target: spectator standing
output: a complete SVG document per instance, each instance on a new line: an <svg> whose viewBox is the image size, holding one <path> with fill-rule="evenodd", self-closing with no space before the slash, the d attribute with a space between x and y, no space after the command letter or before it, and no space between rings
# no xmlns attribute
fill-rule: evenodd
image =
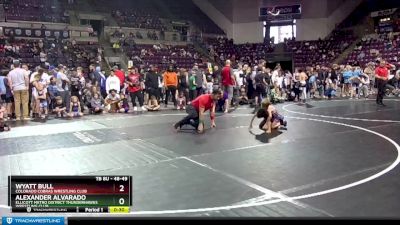
<svg viewBox="0 0 400 225"><path fill-rule="evenodd" d="M17 118L15 117L14 100L14 99L10 83L6 75L6 74L1 75L5 78L1 79L3 80L5 89L5 94L3 94L1 95L1 99L6 102L6 107L7 115L8 119L13 119Z"/></svg>
<svg viewBox="0 0 400 225"><path fill-rule="evenodd" d="M139 105L144 112L146 109L143 104L144 103L144 99L142 85L143 80L140 74L136 72L135 68L134 67L130 67L129 69L128 67L128 76L126 82L128 86L128 91L130 95L133 107L134 107L133 111L137 111L136 97L138 99Z"/></svg>
<svg viewBox="0 0 400 225"><path fill-rule="evenodd" d="M112 69L110 76L107 78L106 83L106 90L109 95L111 90L115 90L117 92L115 93L120 93L120 87L121 87L120 83L120 79L116 76L114 71Z"/></svg>
<svg viewBox="0 0 400 225"><path fill-rule="evenodd" d="M253 99L254 95L254 90L255 92L254 85L254 77L252 75L251 67L247 67L245 76L247 89L247 98L249 99Z"/></svg>
<svg viewBox="0 0 400 225"><path fill-rule="evenodd" d="M192 72L195 76L196 90L196 94L195 98L203 94L204 91L203 91L207 84L206 81L206 77L204 73L199 69L197 63L193 68Z"/></svg>
<svg viewBox="0 0 400 225"><path fill-rule="evenodd" d="M120 87L119 89L121 92L124 88L125 80L125 75L123 71L119 69L119 67L118 66L114 66L113 69L115 76L119 79L120 83ZM119 94L119 91L118 92Z"/></svg>
<svg viewBox="0 0 400 225"><path fill-rule="evenodd" d="M4 82L6 78L4 75L3 77L1 73L0 76L0 98L4 101L5 101L6 89L5 82Z"/></svg>
<svg viewBox="0 0 400 225"><path fill-rule="evenodd" d="M106 78L102 71L101 73L101 69L98 65L98 67L96 67L96 71L100 76L100 92L102 97L105 98L107 96L106 85Z"/></svg>
<svg viewBox="0 0 400 225"><path fill-rule="evenodd" d="M89 67L89 78L93 86L99 86L101 81L101 77L99 73L96 69L95 65L91 64Z"/></svg>
<svg viewBox="0 0 400 225"><path fill-rule="evenodd" d="M85 79L84 79L82 70L84 70L80 67L78 67L76 73L75 70L70 78L71 84L71 96L76 96L79 100L81 107L82 113L84 109L83 99L82 97L83 93L83 89L85 86Z"/></svg>
<svg viewBox="0 0 400 225"><path fill-rule="evenodd" d="M14 97L15 106L16 120L20 120L22 115L23 116L23 120L30 120L29 116L28 118L29 112L28 104L29 102L29 95L28 91L29 85L29 75L26 70L20 68L20 62L18 61L13 61L14 69L8 74L8 78L9 84L13 93ZM21 104L22 106L22 111L21 108Z"/></svg>
<svg viewBox="0 0 400 225"><path fill-rule="evenodd" d="M160 97L159 92L159 79L160 75L156 72L156 68L154 66L150 66L150 69L146 75L145 80L145 84L146 90L149 96L148 97L148 105L150 105L152 101L159 100Z"/></svg>
<svg viewBox="0 0 400 225"><path fill-rule="evenodd" d="M234 88L234 99L235 104L237 104L236 100L239 96L240 94L240 90L241 88L244 84L244 77L243 66L241 65L240 64L236 70L234 70L234 72L236 84Z"/></svg>
<svg viewBox="0 0 400 225"><path fill-rule="evenodd" d="M260 67L256 70L258 70L254 78L254 84L255 88L254 93L255 101L255 105L257 108L260 104L261 106L262 99L266 97L266 92L268 84L266 80L266 76L265 72L262 67Z"/></svg>
<svg viewBox="0 0 400 225"><path fill-rule="evenodd" d="M177 107L176 94L178 83L178 79L177 74L174 70L172 65L170 65L167 71L163 74L163 78L165 90L166 91L165 102L165 107L167 107L169 98L169 95L171 95L174 106Z"/></svg>
<svg viewBox="0 0 400 225"><path fill-rule="evenodd" d="M375 71L376 83L378 90L376 102L378 105L385 106L383 103L383 98L385 94L385 87L388 81L389 69L394 66L388 64L383 60L381 60L380 63L379 67L377 67Z"/></svg>
<svg viewBox="0 0 400 225"><path fill-rule="evenodd" d="M181 69L178 78L178 87L179 95L182 94L184 95L187 102L189 99L189 77L188 73L185 69Z"/></svg>
<svg viewBox="0 0 400 225"><path fill-rule="evenodd" d="M235 85L235 78L233 70L231 67L231 62L230 60L226 60L225 67L222 69L221 74L223 91L228 93L228 103L225 110L225 113L229 112L230 106L233 96L233 88Z"/></svg>
<svg viewBox="0 0 400 225"><path fill-rule="evenodd" d="M371 62L367 64L367 66L364 70L364 74L366 74L369 78L369 90L370 94L372 94L374 93L373 89L375 84L375 71L374 64L375 63Z"/></svg>
<svg viewBox="0 0 400 225"><path fill-rule="evenodd" d="M70 104L70 87L69 89L70 82L69 78L66 76L64 66L60 64L58 67L58 72L56 75L56 80L57 90L62 99L62 103L63 101L66 105L66 109L69 114Z"/></svg>
<svg viewBox="0 0 400 225"><path fill-rule="evenodd" d="M214 66L213 71L213 80L214 86L213 84L213 89L217 89L221 88L221 71L220 71L218 66Z"/></svg>
<svg viewBox="0 0 400 225"><path fill-rule="evenodd" d="M195 99L197 95L197 91L196 88L197 90L196 81L195 83L196 79L195 74L191 73L189 79L189 97L190 101L191 101Z"/></svg>

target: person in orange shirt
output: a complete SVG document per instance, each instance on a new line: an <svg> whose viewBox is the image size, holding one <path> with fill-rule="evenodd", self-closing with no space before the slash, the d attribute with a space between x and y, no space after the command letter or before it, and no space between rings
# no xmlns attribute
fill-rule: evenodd
<svg viewBox="0 0 400 225"><path fill-rule="evenodd" d="M165 98L165 107L167 107L168 103L169 96L171 95L174 106L177 107L176 94L178 83L178 79L177 74L174 70L174 69L173 65L170 65L167 71L163 74L163 78L166 95Z"/></svg>

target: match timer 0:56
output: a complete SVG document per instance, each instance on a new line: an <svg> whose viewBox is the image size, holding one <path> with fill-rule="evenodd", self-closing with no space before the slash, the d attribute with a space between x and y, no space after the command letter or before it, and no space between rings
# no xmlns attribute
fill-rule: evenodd
<svg viewBox="0 0 400 225"><path fill-rule="evenodd" d="M126 207L117 206L113 207L109 207L109 213L116 213L114 214L121 213L129 213L130 211L130 207Z"/></svg>

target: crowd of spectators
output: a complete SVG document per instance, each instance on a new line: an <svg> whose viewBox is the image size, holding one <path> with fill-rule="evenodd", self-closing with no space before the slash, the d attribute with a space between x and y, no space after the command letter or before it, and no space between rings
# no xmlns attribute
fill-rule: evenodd
<svg viewBox="0 0 400 225"><path fill-rule="evenodd" d="M118 113L128 113L132 111L156 111L160 109L162 102L166 108L170 101L175 109L183 110L187 104L201 94L213 91L206 83L211 79L205 75L206 70L201 69L196 63L190 70L178 69L171 63L164 71L153 65L145 67L130 67L126 72L115 66L108 75L97 65L92 64L87 68L70 68L61 64L55 66L40 66L33 68L17 60L13 60L10 69L1 71L0 82L0 107L2 111L1 121L37 120L44 121L50 118L72 118L81 117L87 114Z"/></svg>
<svg viewBox="0 0 400 225"><path fill-rule="evenodd" d="M286 101L301 101L306 102L307 99L330 99L334 98L363 99L371 99L372 94L377 94L376 75L381 68L388 68L389 73L387 83L384 88L386 96L396 96L400 97L400 71L393 65L381 59L380 61L367 63L369 64L365 66L339 65L335 64L326 66L321 65L309 66L302 68L297 68L293 73L289 70L284 70L279 63L273 68L268 68L265 60L261 60L258 65L252 67L247 64L238 64L231 67L229 60L226 64L232 69L233 79L233 95L231 104L250 104L258 108L261 99L267 98L273 103L282 103ZM227 92L223 95L229 95Z"/></svg>
<svg viewBox="0 0 400 225"><path fill-rule="evenodd" d="M166 69L169 64L174 64L179 68L183 68L187 69L192 67L195 62L203 66L206 60L195 50L194 46L190 45L182 46L175 46L160 44L155 44L153 45L135 45L131 46L127 45L124 45L124 51L131 60L133 60L133 63L137 65L143 65L147 66L152 65L157 65L159 68Z"/></svg>
<svg viewBox="0 0 400 225"><path fill-rule="evenodd" d="M78 43L74 40L71 41L66 39L55 39L51 40L46 38L42 39L29 40L23 39L17 39L13 40L5 38L0 38L0 69L6 69L12 61L17 59L22 63L24 63L31 67L63 64L71 68L81 67L85 68L92 63L98 63L102 61L102 51L99 45L95 43Z"/></svg>
<svg viewBox="0 0 400 225"><path fill-rule="evenodd" d="M352 65L356 64L363 65L363 66L372 61L374 62L383 58L384 59L397 66L399 66L398 60L398 56L400 53L400 35L397 33L390 32L386 33L367 35L362 38L356 45L356 46L343 63Z"/></svg>
<svg viewBox="0 0 400 225"><path fill-rule="evenodd" d="M310 65L314 65L318 64L327 66L350 46L356 39L353 35L351 31L336 31L328 38L323 40L321 39L314 41L290 41L286 42L288 51L293 52L293 59L295 66L300 67L305 67Z"/></svg>
<svg viewBox="0 0 400 225"><path fill-rule="evenodd" d="M214 90L220 88L224 89L223 98L217 102L217 111L228 113L233 105L250 105L258 107L262 99L269 98L271 102L276 103L287 101L305 101L310 98L325 98L329 99L339 97L354 99L364 98L369 99L370 95L376 92L374 84L376 72L383 66L389 68L389 76L386 88L387 95L400 95L399 86L400 71L394 66L381 61L379 66L371 62L365 67L346 65L320 66L309 66L304 69L298 68L293 74L290 70L285 70L278 64L273 68L268 68L265 60L260 60L257 66L252 67L247 64L232 65L228 59L224 68L213 67L201 68L196 63L191 69L179 68L170 62L164 70L153 65L136 67L132 67L126 72L115 66L108 75L97 65L90 65L87 71L81 67L71 69L64 65L32 68L27 65L14 60L10 71L3 71L0 81L1 107L3 111L4 120L14 120L47 119L52 113L56 117L80 117L88 113L98 114L105 113L127 113L131 111L159 111L163 102L166 108L171 101L174 108L181 110L191 101L201 94L210 93ZM153 46L154 51L162 51L164 47ZM179 54L188 54L185 49L181 49ZM145 48L140 54L149 54Z"/></svg>
<svg viewBox="0 0 400 225"><path fill-rule="evenodd" d="M228 59L235 63L246 63L251 65L255 64L257 65L259 61L266 58L267 54L273 52L274 48L273 45L269 44L262 43L256 44L234 44L233 40L222 36L217 38L210 38L206 40L208 50L211 56L216 61L223 64Z"/></svg>
<svg viewBox="0 0 400 225"><path fill-rule="evenodd" d="M142 11L130 10L116 10L112 12L112 16L116 19L120 26L149 29L155 29L159 30L163 28L165 28L161 21L159 16L148 13Z"/></svg>

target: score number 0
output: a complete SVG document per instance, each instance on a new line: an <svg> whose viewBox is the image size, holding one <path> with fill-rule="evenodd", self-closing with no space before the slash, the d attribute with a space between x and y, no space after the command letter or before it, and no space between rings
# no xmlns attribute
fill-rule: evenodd
<svg viewBox="0 0 400 225"><path fill-rule="evenodd" d="M125 201L124 198L120 198L119 200L119 204L122 205L124 205ZM120 193L121 192L124 192L124 185L119 185L120 190L119 188Z"/></svg>

